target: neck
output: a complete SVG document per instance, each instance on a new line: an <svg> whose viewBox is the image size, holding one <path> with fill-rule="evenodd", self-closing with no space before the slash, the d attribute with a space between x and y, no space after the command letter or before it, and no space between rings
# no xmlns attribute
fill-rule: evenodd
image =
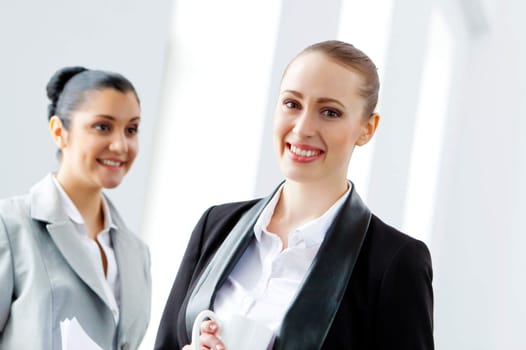
<svg viewBox="0 0 526 350"><path fill-rule="evenodd" d="M337 184L323 185L318 185L311 183L303 183L287 180L284 185L279 201L276 207L274 215L279 218L294 225L299 225L319 217L325 213L347 190L349 185L346 180Z"/></svg>
<svg viewBox="0 0 526 350"><path fill-rule="evenodd" d="M81 215L88 230L88 235L93 238L102 230L104 223L104 217L102 207L101 189L97 189L77 184L66 177L61 175L59 171L57 175L57 179Z"/></svg>

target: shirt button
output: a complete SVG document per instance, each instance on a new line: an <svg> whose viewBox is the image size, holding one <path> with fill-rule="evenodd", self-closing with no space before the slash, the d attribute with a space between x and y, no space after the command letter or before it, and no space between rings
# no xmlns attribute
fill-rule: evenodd
<svg viewBox="0 0 526 350"><path fill-rule="evenodd" d="M289 238L291 238L291 242L292 244L296 244L298 243L300 239L299 238L296 234L294 234Z"/></svg>

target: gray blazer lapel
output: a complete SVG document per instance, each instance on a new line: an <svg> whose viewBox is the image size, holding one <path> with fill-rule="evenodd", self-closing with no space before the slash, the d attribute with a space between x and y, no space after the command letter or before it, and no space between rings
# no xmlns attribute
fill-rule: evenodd
<svg viewBox="0 0 526 350"><path fill-rule="evenodd" d="M112 229L111 234L112 243L119 271L120 289L120 301L119 342L125 343L129 341L130 337L142 340L150 315L151 287L150 262L150 257L148 247L138 240L134 235L127 227L111 201L106 196L106 203L108 204L113 222L118 229ZM142 334L129 334L139 329L141 330ZM141 322L144 322L144 330L142 327Z"/></svg>
<svg viewBox="0 0 526 350"><path fill-rule="evenodd" d="M80 278L90 288L109 306L105 293L96 272L82 243L76 235L76 231L74 225L62 210L60 197L52 178L52 174L48 174L44 179L31 188L30 192L31 210L31 215L33 219L47 223L46 227L54 243L72 269ZM48 203L54 203L51 207Z"/></svg>
<svg viewBox="0 0 526 350"><path fill-rule="evenodd" d="M105 303L109 308L109 303L96 271L79 239L76 235L75 228L71 222L60 222L62 223L48 224L47 227L51 237L65 259L70 266L85 284L95 292Z"/></svg>
<svg viewBox="0 0 526 350"><path fill-rule="evenodd" d="M371 213L360 198L353 188L352 192L337 215L326 236L314 260L302 286L285 316L278 336L272 349L320 349L331 326L344 294L367 232L371 217Z"/></svg>
<svg viewBox="0 0 526 350"><path fill-rule="evenodd" d="M215 294L246 249L253 236L253 227L261 212L272 196L258 202L244 214L228 235L206 267L203 271L190 296L186 309L186 329L190 340L193 323L198 313L203 310L211 308Z"/></svg>
<svg viewBox="0 0 526 350"><path fill-rule="evenodd" d="M144 288L137 286L137 282L141 280L138 275L144 273L142 263L144 259L142 256L133 256L133 252L138 253L137 247L132 241L128 239L127 235L132 233L124 232L120 232L122 226L118 225L120 231L112 230L112 242L119 270L120 286L120 311L121 309L120 320L121 328L126 329L130 329L129 325L134 322L137 317L145 307L144 304L149 296L143 294Z"/></svg>
<svg viewBox="0 0 526 350"><path fill-rule="evenodd" d="M367 231L371 217L370 212L353 188L349 197L341 208L329 230L313 262L302 286L285 316L273 349L317 349L321 347L339 307ZM186 308L186 329L190 340L193 321L199 312L212 306L215 294L246 249L253 236L253 227L260 214L274 194L259 202L242 216L213 257L201 275L192 292Z"/></svg>

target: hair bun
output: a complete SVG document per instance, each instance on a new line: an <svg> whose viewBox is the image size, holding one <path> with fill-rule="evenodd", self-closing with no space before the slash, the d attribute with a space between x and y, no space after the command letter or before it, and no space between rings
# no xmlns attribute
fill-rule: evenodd
<svg viewBox="0 0 526 350"><path fill-rule="evenodd" d="M79 66L72 67L65 67L59 70L52 76L47 85L46 88L47 95L51 102L48 108L48 118L54 115L57 102L67 82L74 76L78 74L87 70L87 68Z"/></svg>

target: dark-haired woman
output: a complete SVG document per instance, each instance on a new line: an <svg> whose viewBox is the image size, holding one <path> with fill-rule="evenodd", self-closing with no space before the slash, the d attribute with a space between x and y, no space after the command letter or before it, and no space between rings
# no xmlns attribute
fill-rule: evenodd
<svg viewBox="0 0 526 350"><path fill-rule="evenodd" d="M284 180L268 198L215 206L206 211L194 230L165 308L156 340L156 350L190 349L192 325L197 314L204 309L213 309L221 321L237 315L252 319L273 330L276 337L271 349L428 350L433 349L433 307L431 258L426 245L390 227L370 212L347 177L348 167L354 147L365 145L374 136L380 117L375 113L379 84L376 67L364 53L347 43L327 40L310 46L293 59L283 75L274 116L274 146ZM210 320L201 324L200 349L225 349L218 335L219 326Z"/></svg>
<svg viewBox="0 0 526 350"><path fill-rule="evenodd" d="M49 127L53 139L59 150L60 164L58 171L51 173L31 188L27 195L0 200L0 349L64 350L71 349L137 349L145 333L149 321L151 288L149 252L147 246L131 233L109 198L103 192L103 188L113 188L119 185L131 167L138 151L138 130L140 122L140 106L137 94L132 84L120 74L77 67L67 67L56 72L47 85L47 94L50 100L48 113Z"/></svg>

